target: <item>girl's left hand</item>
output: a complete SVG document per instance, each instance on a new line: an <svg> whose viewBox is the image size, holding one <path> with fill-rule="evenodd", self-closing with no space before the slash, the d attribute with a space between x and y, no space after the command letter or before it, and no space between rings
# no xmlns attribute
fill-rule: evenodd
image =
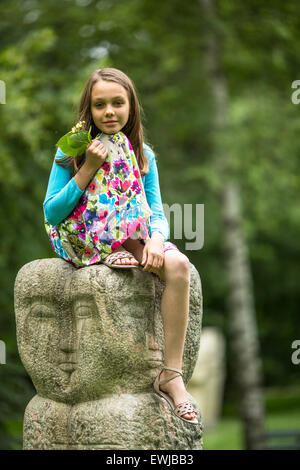
<svg viewBox="0 0 300 470"><path fill-rule="evenodd" d="M150 240L147 241L144 247L142 260L141 264L144 266L143 271L147 271L151 272L161 268L164 263L164 239L160 235L156 236L153 234Z"/></svg>

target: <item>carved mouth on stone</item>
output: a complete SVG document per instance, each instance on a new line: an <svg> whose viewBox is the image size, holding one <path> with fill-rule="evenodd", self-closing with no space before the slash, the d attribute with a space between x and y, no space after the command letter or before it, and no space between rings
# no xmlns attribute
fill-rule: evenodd
<svg viewBox="0 0 300 470"><path fill-rule="evenodd" d="M71 362L62 362L64 363L60 363L59 366L60 369L66 372L73 372L77 367L77 363Z"/></svg>
<svg viewBox="0 0 300 470"><path fill-rule="evenodd" d="M155 368L155 369L160 367L162 365L162 361L161 360L150 359L146 361L148 362L147 363L150 369Z"/></svg>
<svg viewBox="0 0 300 470"><path fill-rule="evenodd" d="M150 355L146 357L147 365L148 363L149 368L157 368L161 366L162 364L162 358L161 353L154 355Z"/></svg>

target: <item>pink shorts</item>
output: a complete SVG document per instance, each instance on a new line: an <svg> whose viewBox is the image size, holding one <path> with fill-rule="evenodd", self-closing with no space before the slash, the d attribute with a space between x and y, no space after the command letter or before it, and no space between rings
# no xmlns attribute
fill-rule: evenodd
<svg viewBox="0 0 300 470"><path fill-rule="evenodd" d="M178 247L174 244L172 242L166 241L164 243L164 252L168 251L169 250L175 249L179 251ZM144 244L145 244L145 241L144 240L140 240L141 243Z"/></svg>

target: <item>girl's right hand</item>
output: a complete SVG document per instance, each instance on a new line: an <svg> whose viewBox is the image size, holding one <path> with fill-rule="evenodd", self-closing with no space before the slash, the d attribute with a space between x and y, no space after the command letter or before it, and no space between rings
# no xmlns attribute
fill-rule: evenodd
<svg viewBox="0 0 300 470"><path fill-rule="evenodd" d="M103 164L105 160L108 153L102 142L99 141L98 138L94 138L96 139L93 139L91 144L86 148L86 160L85 162L87 167L94 171L97 171Z"/></svg>

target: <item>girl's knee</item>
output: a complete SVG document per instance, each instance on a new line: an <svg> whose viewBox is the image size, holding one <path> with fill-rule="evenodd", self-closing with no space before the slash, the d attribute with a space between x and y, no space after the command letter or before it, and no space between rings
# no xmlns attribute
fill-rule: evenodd
<svg viewBox="0 0 300 470"><path fill-rule="evenodd" d="M165 273L166 279L182 281L190 281L190 262L187 256L179 252L172 249L173 253L167 256L167 251L165 257ZM169 252L170 253L171 249Z"/></svg>

